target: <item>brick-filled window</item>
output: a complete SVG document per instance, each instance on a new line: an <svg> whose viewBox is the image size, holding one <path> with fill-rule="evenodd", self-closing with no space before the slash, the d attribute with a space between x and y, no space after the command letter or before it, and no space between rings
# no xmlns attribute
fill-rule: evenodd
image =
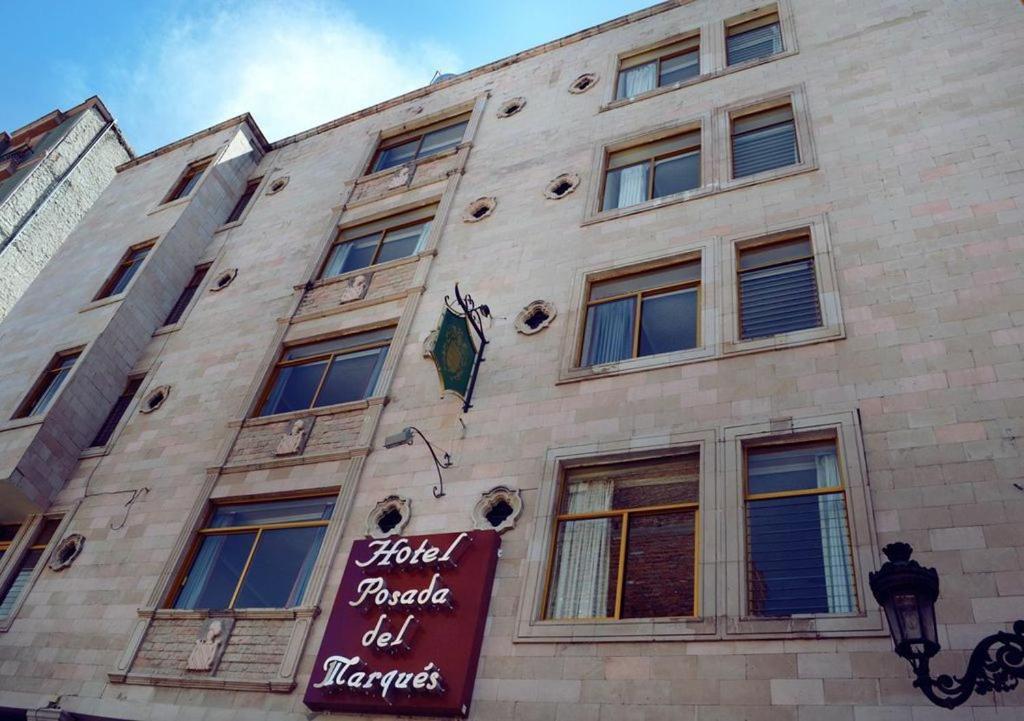
<svg viewBox="0 0 1024 721"><path fill-rule="evenodd" d="M189 164L171 190L162 202L166 203L183 198L189 195L198 183L205 171L212 161L212 157L195 161Z"/></svg>
<svg viewBox="0 0 1024 721"><path fill-rule="evenodd" d="M732 178L745 177L787 166L798 164L800 159L794 115L792 105L788 102L777 107L731 118Z"/></svg>
<svg viewBox="0 0 1024 721"><path fill-rule="evenodd" d="M20 524L0 524L0 561L9 549L20 528Z"/></svg>
<svg viewBox="0 0 1024 721"><path fill-rule="evenodd" d="M114 271L93 300L98 300L117 295L125 291L130 282L137 272L152 249L154 241L146 241L148 242L131 247L125 254Z"/></svg>
<svg viewBox="0 0 1024 721"><path fill-rule="evenodd" d="M369 172L376 172L397 166L412 161L432 156L455 147L463 140L469 119L469 113L383 140L380 144L372 160Z"/></svg>
<svg viewBox="0 0 1024 721"><path fill-rule="evenodd" d="M411 256L423 249L437 205L433 205L426 208L395 215L374 222L341 229L338 234L321 271L320 278L330 278L344 273Z"/></svg>
<svg viewBox="0 0 1024 721"><path fill-rule="evenodd" d="M226 224L232 223L239 220L252 200L263 179L262 176L248 181L242 194L239 199L233 207L230 213L224 222Z"/></svg>
<svg viewBox="0 0 1024 721"><path fill-rule="evenodd" d="M788 616L796 614L836 614L851 613L857 610L845 489L834 438L800 443L774 443L745 447L746 473L747 578L749 613L754 616Z"/></svg>
<svg viewBox="0 0 1024 721"><path fill-rule="evenodd" d="M261 404L259 415L265 416L349 402L369 397L374 391L393 336L394 328L384 328L312 343L287 347L277 364L271 381Z"/></svg>
<svg viewBox="0 0 1024 721"><path fill-rule="evenodd" d="M696 129L653 142L608 153L602 202L602 210L609 210L631 206L656 198L664 197L701 187L701 143L700 130Z"/></svg>
<svg viewBox="0 0 1024 721"><path fill-rule="evenodd" d="M700 340L699 323L701 260L695 259L649 270L592 282L589 286L579 365L585 367L698 347Z"/></svg>
<svg viewBox="0 0 1024 721"><path fill-rule="evenodd" d="M89 447L101 447L106 446L138 391L142 382L142 378L130 378L125 387L108 414L103 424Z"/></svg>
<svg viewBox="0 0 1024 721"><path fill-rule="evenodd" d="M179 609L290 608L300 604L334 508L335 497L313 497L282 500L223 504L215 506L204 528L200 531L169 606Z"/></svg>
<svg viewBox="0 0 1024 721"><path fill-rule="evenodd" d="M738 275L741 338L750 339L817 327L822 324L813 250L810 236L802 235L794 238L739 248Z"/></svg>
<svg viewBox="0 0 1024 721"><path fill-rule="evenodd" d="M25 418L35 416L43 413L47 410L72 370L80 355L81 350L72 350L59 353L52 359L47 369L39 379L16 413L14 418Z"/></svg>
<svg viewBox="0 0 1024 721"><path fill-rule="evenodd" d="M620 62L616 88L616 99L632 98L660 87L671 85L698 76L700 72L700 39L698 35L643 53L623 58Z"/></svg>
<svg viewBox="0 0 1024 721"><path fill-rule="evenodd" d="M772 11L755 18L726 24L727 64L731 66L783 52L783 41L778 11Z"/></svg>
<svg viewBox="0 0 1024 721"><path fill-rule="evenodd" d="M561 491L548 579L544 619L655 618L697 616L698 546L699 453L668 458L601 465L568 470Z"/></svg>
<svg viewBox="0 0 1024 721"><path fill-rule="evenodd" d="M8 576L4 586L0 590L0 619L10 616L14 611L20 599L27 590L30 581L36 568L45 561L45 552L60 522L61 518L44 518L36 531L30 546L18 561L14 570Z"/></svg>
<svg viewBox="0 0 1024 721"><path fill-rule="evenodd" d="M184 313L205 277L211 265L209 262L195 267L193 274L185 287L165 320L164 325L171 325L179 322Z"/></svg>

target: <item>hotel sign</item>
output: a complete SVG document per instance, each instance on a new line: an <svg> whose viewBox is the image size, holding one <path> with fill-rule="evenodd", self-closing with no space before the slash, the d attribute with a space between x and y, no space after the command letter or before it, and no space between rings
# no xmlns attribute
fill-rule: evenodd
<svg viewBox="0 0 1024 721"><path fill-rule="evenodd" d="M360 541L354 542L303 702L313 711L436 716L466 716L469 710L501 538L491 530Z"/></svg>

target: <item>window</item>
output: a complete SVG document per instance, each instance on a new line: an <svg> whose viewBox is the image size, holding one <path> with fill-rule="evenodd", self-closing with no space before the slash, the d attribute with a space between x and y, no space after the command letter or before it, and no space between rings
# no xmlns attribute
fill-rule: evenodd
<svg viewBox="0 0 1024 721"><path fill-rule="evenodd" d="M166 203L183 198L189 195L201 178L206 168L210 165L212 158L205 158L189 164L184 172L164 201Z"/></svg>
<svg viewBox="0 0 1024 721"><path fill-rule="evenodd" d="M779 53L783 50L781 27L777 10L757 18L729 25L726 30L727 62L730 66Z"/></svg>
<svg viewBox="0 0 1024 721"><path fill-rule="evenodd" d="M321 272L321 278L328 278L374 265L414 255L422 249L427 237L436 205L394 216L378 221L340 230Z"/></svg>
<svg viewBox="0 0 1024 721"><path fill-rule="evenodd" d="M739 275L740 331L743 340L822 326L812 245L810 236L804 235L796 238L739 249Z"/></svg>
<svg viewBox="0 0 1024 721"><path fill-rule="evenodd" d="M60 523L60 518L45 518L39 526L31 545L22 557L13 572L9 574L5 585L0 591L0 619L10 616L14 611L19 600L26 590L30 580L38 565L44 561L45 551Z"/></svg>
<svg viewBox="0 0 1024 721"><path fill-rule="evenodd" d="M273 501L226 504L217 506L199 536L171 607L178 609L289 608L300 604L335 504L333 496Z"/></svg>
<svg viewBox="0 0 1024 721"><path fill-rule="evenodd" d="M98 300L117 295L123 292L139 269L153 246L154 242L149 242L143 245L134 247L126 253L113 273L106 282L94 300Z"/></svg>
<svg viewBox="0 0 1024 721"><path fill-rule="evenodd" d="M697 347L699 340L699 313L700 263L699 259L647 271L590 283L580 365L589 366Z"/></svg>
<svg viewBox="0 0 1024 721"><path fill-rule="evenodd" d="M732 169L734 178L744 177L800 162L794 117L791 104L786 105L732 119Z"/></svg>
<svg viewBox="0 0 1024 721"><path fill-rule="evenodd" d="M0 561L10 547L20 528L20 524L0 524Z"/></svg>
<svg viewBox="0 0 1024 721"><path fill-rule="evenodd" d="M374 391L380 371L388 351L394 328L385 328L318 342L287 348L277 365L259 414L264 416L354 401L369 397Z"/></svg>
<svg viewBox="0 0 1024 721"><path fill-rule="evenodd" d="M565 478L558 507L544 613L545 619L696 617L697 553L697 526L699 490L699 453L671 458L570 469Z"/></svg>
<svg viewBox="0 0 1024 721"><path fill-rule="evenodd" d="M469 119L467 114L382 141L374 156L370 172L377 172L415 160L431 156L455 147L462 141Z"/></svg>
<svg viewBox="0 0 1024 721"><path fill-rule="evenodd" d="M788 616L797 614L851 613L857 610L844 486L838 465L835 438L824 441L756 446L745 448L746 462L747 579L749 614L756 616Z"/></svg>
<svg viewBox="0 0 1024 721"><path fill-rule="evenodd" d="M639 146L613 152L608 155L602 210L621 208L700 187L701 183L700 159L701 153L700 133L698 129Z"/></svg>
<svg viewBox="0 0 1024 721"><path fill-rule="evenodd" d="M210 262L196 267L189 281L172 308L164 323L165 326L177 323L181 318L202 282L211 266Z"/></svg>
<svg viewBox="0 0 1024 721"><path fill-rule="evenodd" d="M651 51L621 59L616 89L616 99L631 98L653 90L658 87L670 85L700 75L700 40L698 35Z"/></svg>
<svg viewBox="0 0 1024 721"><path fill-rule="evenodd" d="M225 224L232 223L239 219L251 201L256 191L264 178L258 177L248 181L242 194L225 221Z"/></svg>
<svg viewBox="0 0 1024 721"><path fill-rule="evenodd" d="M106 418L102 426L89 447L101 447L106 446L131 402L134 398L142 382L142 378L133 378L128 380L127 384Z"/></svg>
<svg viewBox="0 0 1024 721"><path fill-rule="evenodd" d="M57 354L22 405L14 418L25 418L35 416L45 412L60 389L80 356L80 349Z"/></svg>

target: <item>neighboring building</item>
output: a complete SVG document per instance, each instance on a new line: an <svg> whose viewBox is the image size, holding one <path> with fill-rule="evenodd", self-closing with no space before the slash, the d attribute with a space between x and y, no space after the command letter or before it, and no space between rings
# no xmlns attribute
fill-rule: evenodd
<svg viewBox="0 0 1024 721"><path fill-rule="evenodd" d="M114 177L116 167L132 158L133 154L102 101L95 96L67 111L56 110L11 133L0 132L0 316L2 320Z"/></svg>
<svg viewBox="0 0 1024 721"><path fill-rule="evenodd" d="M271 144L245 114L126 163L0 328L0 524L0 719L312 719L322 710L382 720L392 713L459 713L471 690L473 720L867 721L947 718L915 688L867 585L885 544L904 539L941 577L937 671L960 673L978 640L1023 616L1024 258L1024 8L1015 2L698 0L664 3L438 83ZM442 397L431 349L455 386L468 380L467 329L451 316L433 333L456 284L492 313L479 317L488 340L468 413L457 398ZM949 719L1021 719L1024 693L977 696ZM420 432L453 461L440 478ZM366 536L411 538L372 547Z"/></svg>

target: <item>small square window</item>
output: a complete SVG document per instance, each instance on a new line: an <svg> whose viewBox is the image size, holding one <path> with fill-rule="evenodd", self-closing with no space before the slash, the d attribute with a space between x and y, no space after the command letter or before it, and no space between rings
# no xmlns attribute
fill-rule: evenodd
<svg viewBox="0 0 1024 721"><path fill-rule="evenodd" d="M384 328L286 348L275 370L260 407L259 416L265 416L361 400L372 395L376 388L378 378L389 349L394 329Z"/></svg>
<svg viewBox="0 0 1024 721"><path fill-rule="evenodd" d="M80 349L57 354L39 380L14 417L19 418L25 418L39 415L45 412L49 407L75 365L80 355Z"/></svg>
<svg viewBox="0 0 1024 721"><path fill-rule="evenodd" d="M751 446L745 449L746 467L747 580L749 613L753 616L789 616L797 614L848 614L858 610L854 579L845 489L839 467L835 439L822 441Z"/></svg>
<svg viewBox="0 0 1024 721"><path fill-rule="evenodd" d="M118 266L93 300L98 300L117 295L125 291L130 282L139 269L154 246L154 242L150 241L144 244L133 247L123 256Z"/></svg>
<svg viewBox="0 0 1024 721"><path fill-rule="evenodd" d="M813 249L810 235L739 248L738 279L741 339L749 339L819 327L822 323Z"/></svg>
<svg viewBox="0 0 1024 721"><path fill-rule="evenodd" d="M216 506L203 529L199 531L191 556L169 605L177 609L287 608L300 605L335 505L334 496L226 504Z"/></svg>
<svg viewBox="0 0 1024 721"><path fill-rule="evenodd" d="M580 363L584 367L615 362L627 359L694 348L700 344L699 322L701 261L697 259L638 273L592 282L589 287Z"/></svg>
<svg viewBox="0 0 1024 721"><path fill-rule="evenodd" d="M183 198L189 195L198 183L206 169L212 161L212 158L205 158L189 164L184 172L167 196L163 202L166 203Z"/></svg>
<svg viewBox="0 0 1024 721"><path fill-rule="evenodd" d="M671 85L700 75L700 37L696 36L657 48L651 51L623 58L620 63L616 89L616 99L632 98L660 87Z"/></svg>
<svg viewBox="0 0 1024 721"><path fill-rule="evenodd" d="M405 163L435 155L455 147L463 140L469 120L468 113L411 132L383 140L378 148L370 165L369 173L377 172L401 165Z"/></svg>
<svg viewBox="0 0 1024 721"><path fill-rule="evenodd" d="M554 545L550 563L544 619L658 618L696 616L698 535L696 531L699 501L699 453L693 453L672 458L631 462L572 469L566 473L557 512Z"/></svg>
<svg viewBox="0 0 1024 721"><path fill-rule="evenodd" d="M607 161L602 206L603 210L628 207L656 198L672 195L701 187L701 147L700 130L695 130L650 143L609 153Z"/></svg>
<svg viewBox="0 0 1024 721"><path fill-rule="evenodd" d="M794 115L792 105L788 102L783 106L731 118L732 172L733 178L740 178L800 163L800 159Z"/></svg>
<svg viewBox="0 0 1024 721"><path fill-rule="evenodd" d="M726 25L727 64L731 66L783 52L782 32L778 11L773 11L753 19Z"/></svg>

